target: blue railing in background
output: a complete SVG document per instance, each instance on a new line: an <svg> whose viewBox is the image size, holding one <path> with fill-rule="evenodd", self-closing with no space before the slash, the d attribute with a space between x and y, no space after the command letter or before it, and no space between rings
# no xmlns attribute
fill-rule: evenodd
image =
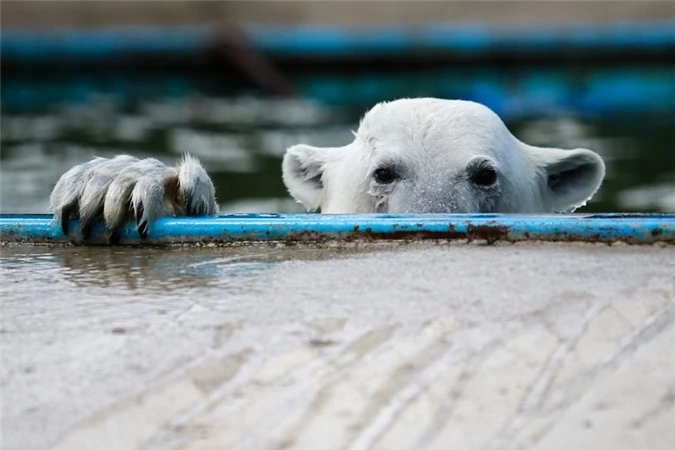
<svg viewBox="0 0 675 450"><path fill-rule="evenodd" d="M422 96L469 99L486 104L506 119L562 112L591 115L675 112L674 56L675 52L675 19L660 21L605 24L582 24L560 27L504 29L479 26L439 24L413 28L384 28L368 29L249 27L245 29L253 47L271 56L320 56L327 58L340 56L382 54L399 57L433 51L461 54L484 55L489 64L491 51L525 53L533 51L548 54L583 52L592 54L621 53L629 50L665 55L663 63L646 65L635 63L606 67L589 64L561 68L537 67L535 59L528 65L507 71L456 66L418 72L413 64L408 73L353 71L349 74L310 73L293 77L293 81L302 97L328 104L364 107L383 100L401 97ZM2 74L2 106L5 111L37 111L54 104L87 102L101 93L121 102L132 103L140 98L185 98L197 92L213 95L201 83L198 74L158 72L149 81L125 72L88 73L84 72L40 78L38 68L47 61L71 60L102 61L146 54L180 56L202 51L218 40L218 30L210 28L173 28L169 29L144 29L40 32L3 31L0 46L3 64L32 69L15 76Z"/></svg>
<svg viewBox="0 0 675 450"><path fill-rule="evenodd" d="M562 26L498 28L485 25L435 24L419 27L392 27L365 29L350 29L323 27L294 27L248 26L243 28L252 46L271 55L334 55L368 54L380 52L405 54L435 50L460 52L521 51L580 51L671 50L675 44L675 18L659 21L643 21L602 24L586 23ZM3 31L0 46L3 59L12 61L39 64L50 58L112 58L129 53L179 53L199 51L211 45L218 37L218 29L200 27L191 28L91 30L87 31L68 30L44 32L22 31Z"/></svg>
<svg viewBox="0 0 675 450"><path fill-rule="evenodd" d="M616 113L631 116L638 112L675 114L675 95L674 70L669 67L632 68L603 68L589 69L584 73L547 69L524 69L517 73L507 73L464 70L460 72L442 70L421 74L356 74L349 76L327 75L307 75L297 78L295 82L301 97L329 105L358 107L364 110L380 101L404 97L432 97L473 100L486 105L506 120L517 119L525 116L568 113L590 116L602 116ZM117 73L91 75L80 73L71 77L40 79L21 77L5 77L2 81L2 107L8 112L41 111L52 105L85 103L103 95L122 104L132 104L141 99L186 99L198 92L209 95L208 89L201 86L199 77L177 74L162 73L143 78Z"/></svg>

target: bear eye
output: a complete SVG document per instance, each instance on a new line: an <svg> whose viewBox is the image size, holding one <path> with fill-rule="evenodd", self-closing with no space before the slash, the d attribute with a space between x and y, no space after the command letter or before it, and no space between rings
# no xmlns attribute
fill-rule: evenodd
<svg viewBox="0 0 675 450"><path fill-rule="evenodd" d="M495 169L489 166L484 166L477 169L471 176L471 181L475 184L482 187L488 187L494 185L497 180L497 173Z"/></svg>
<svg viewBox="0 0 675 450"><path fill-rule="evenodd" d="M387 168L379 168L372 174L377 183L384 184L389 184L393 182L397 177L397 176L393 169Z"/></svg>

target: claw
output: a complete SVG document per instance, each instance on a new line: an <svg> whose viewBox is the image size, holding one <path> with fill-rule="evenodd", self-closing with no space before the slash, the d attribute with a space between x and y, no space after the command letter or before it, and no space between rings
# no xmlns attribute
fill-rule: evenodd
<svg viewBox="0 0 675 450"><path fill-rule="evenodd" d="M60 220L61 228L64 235L68 235L69 231L69 222L71 217L74 210L77 210L77 204L71 203L61 208L61 209L58 213Z"/></svg>
<svg viewBox="0 0 675 450"><path fill-rule="evenodd" d="M145 239L147 237L148 231L148 224L147 220L143 220L137 224L137 230L141 238L141 239Z"/></svg>
<svg viewBox="0 0 675 450"><path fill-rule="evenodd" d="M117 228L112 230L109 234L108 239L108 243L111 245L118 245L121 237L121 230Z"/></svg>
<svg viewBox="0 0 675 450"><path fill-rule="evenodd" d="M129 219L134 219L140 238L145 239L153 222L160 217L169 216L198 215L214 214L217 210L213 185L207 174L196 159L186 155L178 168L169 167L155 159L140 160L124 154L111 159L101 158L76 166L61 177L52 191L50 205L63 232L67 235L70 227L70 218L80 217L80 230L84 240L91 239L96 221L102 218L105 224L108 242L114 244L119 242Z"/></svg>
<svg viewBox="0 0 675 450"><path fill-rule="evenodd" d="M201 202L195 198L194 190L190 189L185 192L186 202L186 216L199 216L205 214L205 208L202 202Z"/></svg>
<svg viewBox="0 0 675 450"><path fill-rule="evenodd" d="M84 217L82 217L80 223L81 233L83 240L88 240L91 236L94 224L101 216L101 212L95 214Z"/></svg>
<svg viewBox="0 0 675 450"><path fill-rule="evenodd" d="M184 194L186 210L185 213L188 216L196 216L211 215L217 213L218 208L215 199L215 190L211 180L197 159L188 155L185 155L179 166L179 185Z"/></svg>
<svg viewBox="0 0 675 450"><path fill-rule="evenodd" d="M69 231L69 222L70 218L79 216L80 203L80 199L83 190L88 180L92 170L98 166L108 161L106 158L96 158L88 162L75 166L62 175L54 187L50 196L50 209L54 211L55 217L58 221L64 234L67 235Z"/></svg>
<svg viewBox="0 0 675 450"><path fill-rule="evenodd" d="M135 220L137 224L141 224L140 223L144 214L144 207L142 203L139 203L135 209Z"/></svg>
<svg viewBox="0 0 675 450"><path fill-rule="evenodd" d="M90 208L86 208L81 207L80 220L80 226L82 238L87 241L91 236L94 224L102 218L103 206L99 204L94 209Z"/></svg>

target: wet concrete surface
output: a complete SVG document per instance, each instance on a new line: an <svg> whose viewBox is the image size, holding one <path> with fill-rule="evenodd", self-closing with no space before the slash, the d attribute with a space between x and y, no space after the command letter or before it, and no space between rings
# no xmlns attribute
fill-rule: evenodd
<svg viewBox="0 0 675 450"><path fill-rule="evenodd" d="M375 449L674 448L675 432L675 247L571 244L499 244L495 245L411 243L324 248L253 246L234 248L138 248L1 246L2 449L85 448L203 449L224 448Z"/></svg>

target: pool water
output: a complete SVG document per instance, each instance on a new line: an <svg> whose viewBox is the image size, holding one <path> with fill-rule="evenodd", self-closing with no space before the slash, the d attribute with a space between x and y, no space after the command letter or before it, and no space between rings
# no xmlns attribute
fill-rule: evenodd
<svg viewBox="0 0 675 450"><path fill-rule="evenodd" d="M350 142L362 114L377 101L408 96L431 96L471 99L485 103L499 113L516 136L529 144L570 148L585 147L598 152L607 163L607 176L601 189L582 211L595 212L631 211L636 212L675 211L675 85L671 66L661 66L640 72L620 70L556 71L534 68L495 75L496 71L435 71L420 73L356 76L298 75L293 79L305 100L278 100L265 98L225 77L220 81L211 74L147 74L31 75L11 74L2 80L1 166L0 171L0 213L46 213L50 190L64 170L95 156L110 156L120 153L156 158L172 164L185 151L197 156L213 178L222 212L300 212L300 207L288 196L281 179L280 161L287 146L299 143L336 147Z"/></svg>

